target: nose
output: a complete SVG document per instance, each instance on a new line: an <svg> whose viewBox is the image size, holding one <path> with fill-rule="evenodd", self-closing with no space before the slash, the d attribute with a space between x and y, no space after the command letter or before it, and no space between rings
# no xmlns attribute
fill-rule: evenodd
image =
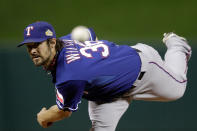
<svg viewBox="0 0 197 131"><path fill-rule="evenodd" d="M30 51L30 55L31 53L32 55L37 53L36 48L32 48Z"/></svg>

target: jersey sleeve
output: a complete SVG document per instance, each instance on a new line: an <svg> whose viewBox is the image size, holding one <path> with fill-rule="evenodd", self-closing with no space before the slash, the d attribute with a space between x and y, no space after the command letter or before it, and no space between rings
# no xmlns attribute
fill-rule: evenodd
<svg viewBox="0 0 197 131"><path fill-rule="evenodd" d="M68 35L60 37L59 39L64 40L73 40L71 38L71 34L68 34Z"/></svg>
<svg viewBox="0 0 197 131"><path fill-rule="evenodd" d="M86 81L78 80L71 80L73 81L69 81L57 86L56 87L56 103L59 109L62 110L68 110L73 112L77 110L78 109L78 105L81 101L81 100L85 86L86 86Z"/></svg>

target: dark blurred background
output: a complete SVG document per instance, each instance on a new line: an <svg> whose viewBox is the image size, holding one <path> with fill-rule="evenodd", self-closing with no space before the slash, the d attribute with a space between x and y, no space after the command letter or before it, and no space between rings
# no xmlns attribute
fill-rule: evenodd
<svg viewBox="0 0 197 131"><path fill-rule="evenodd" d="M88 115L87 101L83 100L77 112L73 113L72 117L56 123L48 129L44 129L39 126L36 120L36 115L40 110L44 106L48 108L55 103L55 96L54 87L48 74L40 68L35 68L26 52L26 47L16 48L16 45L23 40L23 30L27 25L36 21L47 21L53 25L56 31L58 37L68 34L76 25L83 25L94 28L99 39L105 39L116 42L118 44L124 44L133 45L139 42L151 45L159 51L162 57L166 50L165 45L161 42L163 33L172 31L187 38L193 49L193 55L189 63L188 78L188 86L186 91L184 97L177 101L166 103L152 102L134 101L128 110L118 124L117 131L197 131L197 102L196 87L197 61L195 60L197 48L196 44L197 40L197 0L167 0L163 1L159 0L122 0L118 1L112 0L56 0L0 0L0 89L0 131L78 131L88 131L91 124Z"/></svg>

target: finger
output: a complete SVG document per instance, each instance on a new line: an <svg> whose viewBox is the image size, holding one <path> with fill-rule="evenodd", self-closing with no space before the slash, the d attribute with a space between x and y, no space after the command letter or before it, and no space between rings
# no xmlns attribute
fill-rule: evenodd
<svg viewBox="0 0 197 131"><path fill-rule="evenodd" d="M44 106L41 110L41 111L45 111L46 109Z"/></svg>
<svg viewBox="0 0 197 131"><path fill-rule="evenodd" d="M45 122L41 122L41 124L40 124L43 128L47 128L47 123Z"/></svg>
<svg viewBox="0 0 197 131"><path fill-rule="evenodd" d="M50 126L54 123L52 122L48 122L47 125L48 128Z"/></svg>
<svg viewBox="0 0 197 131"><path fill-rule="evenodd" d="M41 126L44 128L47 128L53 124L53 122L47 122L49 123L45 122L42 122Z"/></svg>
<svg viewBox="0 0 197 131"><path fill-rule="evenodd" d="M44 111L48 110L44 107L44 108L41 109L39 113L37 113L37 116Z"/></svg>

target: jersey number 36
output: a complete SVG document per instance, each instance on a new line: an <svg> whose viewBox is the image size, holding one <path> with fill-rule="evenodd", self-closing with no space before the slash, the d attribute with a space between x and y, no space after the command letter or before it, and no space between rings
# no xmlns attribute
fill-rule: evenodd
<svg viewBox="0 0 197 131"><path fill-rule="evenodd" d="M101 56L105 58L109 56L109 47L101 41L85 41L85 45L87 46L85 46L80 49L80 53L84 56L89 58L93 58L92 54L89 52L86 51L91 50L93 52L97 52L101 54Z"/></svg>

